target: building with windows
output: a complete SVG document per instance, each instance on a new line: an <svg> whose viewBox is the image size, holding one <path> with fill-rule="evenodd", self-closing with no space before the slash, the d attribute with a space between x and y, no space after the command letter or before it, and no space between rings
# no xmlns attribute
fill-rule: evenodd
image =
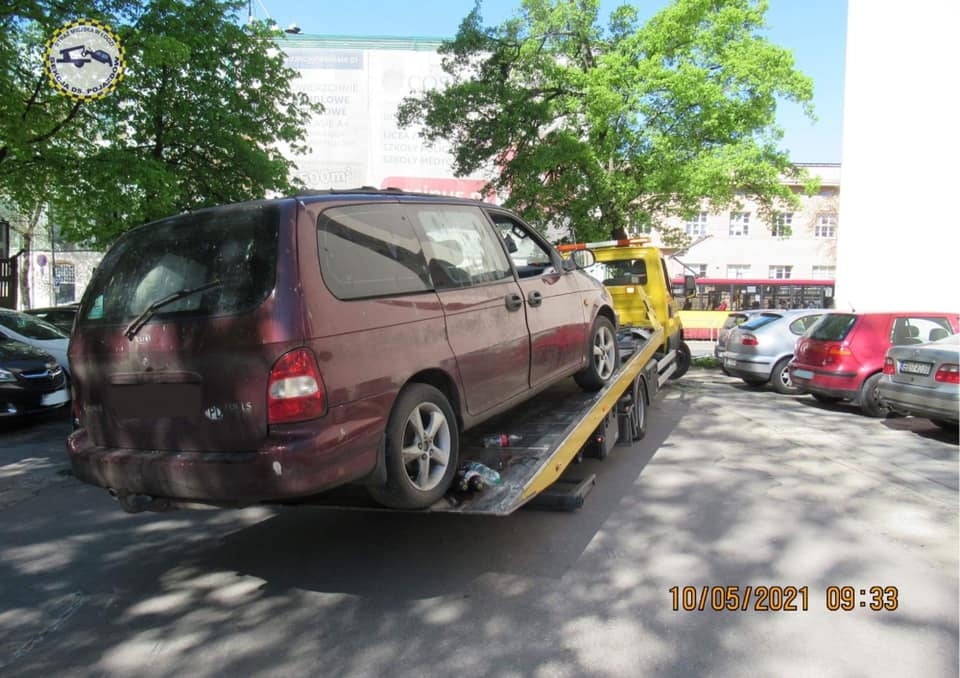
<svg viewBox="0 0 960 678"><path fill-rule="evenodd" d="M762 220L756 203L744 196L738 206L724 210L712 210L709 205L687 222L677 219L668 220L668 225L684 230L692 242L686 250L676 252L667 260L671 278L679 278L688 273L695 275L699 281L710 281L717 293L699 299L699 308L710 308L726 302L726 308L745 307L758 304L769 305L774 297L762 298L764 291L758 288L765 281L793 281L796 287L808 282L810 287L823 287L824 293L812 296L797 289L794 300L777 299L777 303L794 305L832 302L832 282L835 278L840 186L840 164L802 164L809 174L819 179L819 191L814 195L806 195L798 184L794 189L801 203L798 208L777 213L772 222ZM742 298L733 299L721 281L749 281L758 290L744 291ZM655 243L660 244L655 230L652 234Z"/></svg>

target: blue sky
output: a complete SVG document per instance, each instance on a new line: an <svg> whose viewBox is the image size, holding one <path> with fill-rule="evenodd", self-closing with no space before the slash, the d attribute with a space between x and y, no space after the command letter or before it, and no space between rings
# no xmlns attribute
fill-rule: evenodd
<svg viewBox="0 0 960 678"><path fill-rule="evenodd" d="M785 102L778 108L778 123L785 131L783 144L795 162L841 162L841 152L844 60L847 0L769 0L767 19L771 41L791 50L801 71L813 78L815 87L814 104L817 121L810 121L797 106ZM299 25L305 34L351 36L453 37L462 19L473 8L473 0L426 0L417 4L382 0L360 0L352 3L340 2L306 3L301 0L252 0L253 12L258 19L271 18L284 27L292 23ZM495 24L510 16L520 4L520 0L485 0L482 5L482 13L486 24ZM649 16L667 4L661 0L633 0L643 16ZM622 3L614 0L601 0L604 13Z"/></svg>

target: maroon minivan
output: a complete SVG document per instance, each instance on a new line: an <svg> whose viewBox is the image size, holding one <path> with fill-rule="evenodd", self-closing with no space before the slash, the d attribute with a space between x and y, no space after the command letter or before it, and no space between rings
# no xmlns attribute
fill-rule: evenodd
<svg viewBox="0 0 960 678"><path fill-rule="evenodd" d="M75 427L66 444L76 477L109 490L127 510L160 509L191 503L237 506L309 496L348 483L364 484L384 506L424 508L443 496L457 471L459 433L572 375L585 390L597 390L610 380L618 364L614 311L607 290L579 269L592 263L589 253L574 261L562 259L549 243L512 213L481 202L387 190L363 189L352 191L327 191L201 210L151 223L126 233L109 249L82 298L70 347Z"/></svg>

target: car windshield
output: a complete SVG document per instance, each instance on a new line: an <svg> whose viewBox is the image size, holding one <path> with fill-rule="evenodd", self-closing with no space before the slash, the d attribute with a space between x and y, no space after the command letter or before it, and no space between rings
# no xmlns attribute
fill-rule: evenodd
<svg viewBox="0 0 960 678"><path fill-rule="evenodd" d="M827 314L817 323L810 328L808 336L812 339L826 341L840 341L844 340L852 328L856 320L856 316L849 314Z"/></svg>
<svg viewBox="0 0 960 678"><path fill-rule="evenodd" d="M0 313L0 325L27 338L37 340L51 340L69 338L66 334L54 326L44 321L26 314L15 312Z"/></svg>
<svg viewBox="0 0 960 678"><path fill-rule="evenodd" d="M78 322L82 324L127 322L143 313L151 304L182 291L209 285L202 293L186 295L157 309L156 316L186 315L199 316L237 313L255 308L274 286L278 235L279 207L275 205L246 205L226 210L212 210L194 214L186 214L131 231L117 242L99 266L82 302Z"/></svg>
<svg viewBox="0 0 960 678"><path fill-rule="evenodd" d="M767 314L765 313L751 319L740 325L740 329L747 330L754 330L764 326L782 317L781 315L771 313Z"/></svg>

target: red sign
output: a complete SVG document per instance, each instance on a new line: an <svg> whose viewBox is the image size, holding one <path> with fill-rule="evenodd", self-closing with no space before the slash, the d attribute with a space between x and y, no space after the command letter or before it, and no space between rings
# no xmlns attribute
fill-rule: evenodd
<svg viewBox="0 0 960 678"><path fill-rule="evenodd" d="M396 188L406 191L416 192L487 201L496 204L495 194L491 193L484 197L482 191L487 182L483 180L418 177L409 177L391 176L384 179L381 183L381 188Z"/></svg>

